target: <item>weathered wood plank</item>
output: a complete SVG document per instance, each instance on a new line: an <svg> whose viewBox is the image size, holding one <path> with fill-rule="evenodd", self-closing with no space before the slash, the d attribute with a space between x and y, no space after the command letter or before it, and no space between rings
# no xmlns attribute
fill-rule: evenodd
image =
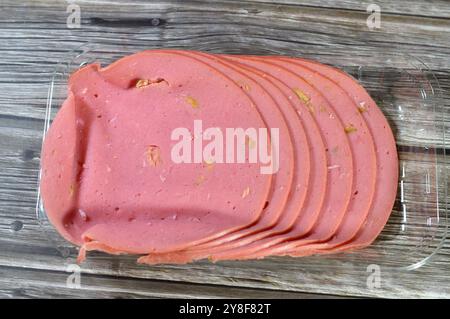
<svg viewBox="0 0 450 319"><path fill-rule="evenodd" d="M450 15L450 10L448 6L448 2L444 0L430 0L425 3L419 0L410 0L407 5L400 1L379 0L376 2L386 13L406 15L410 14L414 16L447 17ZM219 2L237 2L244 8L250 5L255 4L288 5L302 7L306 6L318 8L341 9L356 11L366 11L367 6L373 2L369 1L341 0L337 1L327 0L312 0L308 1L302 0L278 0L274 1L266 0L256 0L246 1L230 0L226 1L212 0L208 3ZM144 6L149 5L149 1L145 0L127 0L124 4L131 6ZM109 6L117 6L119 1L109 0L95 0L98 5ZM9 6L17 8L23 7L27 7L28 3L16 3L12 1L5 1L4 7ZM32 2L41 6L47 6L55 3L47 0L36 0ZM187 2L196 2L204 5L206 1L196 1L174 0L170 2L181 4ZM93 0L77 0L76 3L83 5L92 5ZM169 2L155 1L151 1L160 4Z"/></svg>
<svg viewBox="0 0 450 319"><path fill-rule="evenodd" d="M50 271L8 267L0 267L0 298L92 298L96 299L103 298L208 298L264 298L283 299L287 298L294 299L325 298L337 298L337 296L331 296L260 289L223 287L223 286L190 284L165 281L136 279L127 277L94 275L81 273L79 287L67 285L68 278L73 272Z"/></svg>
<svg viewBox="0 0 450 319"><path fill-rule="evenodd" d="M379 0L375 2L371 1L343 0L338 1L328 0L315 0L311 1L297 0L280 0L276 1L260 0L254 0L251 2L260 3L271 3L276 2L277 4L297 6L307 6L317 8L325 8L333 10L367 11L367 7L371 4L377 4L380 8L382 13L389 14L393 14L419 16L426 16L438 18L450 18L450 8L447 1L435 0L425 2L418 0L408 1L407 5L403 2L399 1Z"/></svg>
<svg viewBox="0 0 450 319"><path fill-rule="evenodd" d="M337 48L356 56L358 52L374 55L388 50L426 56L431 68L441 62L448 66L445 56L448 52L449 24L448 20L430 19L419 17L385 17L381 31L370 32L365 24L367 13L338 10L331 15L329 10L307 6L300 9L288 6L247 2L248 6L258 8L265 7L263 14L242 9L242 2L207 2L183 1L183 9L178 9L179 3L166 1L161 1L107 5L101 2L93 3L80 2L83 20L81 29L73 30L65 28L65 2L61 1L56 4L44 6L34 4L29 7L32 14L26 15L17 11L17 7L7 7L1 12L4 29L8 33L2 35L14 49L14 39L28 36L26 44L31 49L33 36L42 46L47 42L50 49L55 43L68 45L85 42L91 40L103 41L119 37L124 42L139 42L146 41L148 45L169 46L190 46L194 48L226 49L235 51L244 49L256 51L289 54L305 53L312 51L326 55L325 48ZM120 22L120 18L144 19L151 17L161 18L162 24L154 27L137 27L133 22L130 27L126 27L126 23L109 26L98 25L96 17L115 19ZM27 26L33 33L23 34L23 21L27 21ZM403 36L399 30L408 28L408 37ZM17 21L14 17L21 14L24 20ZM232 41L233 45L225 45L224 40ZM49 28L54 29L51 35L45 31ZM59 46L55 50L61 52L63 47ZM353 55L349 62L355 61ZM323 50L317 50L321 45Z"/></svg>
<svg viewBox="0 0 450 319"><path fill-rule="evenodd" d="M350 262L348 258L338 261L331 259L326 265L323 259L314 257L295 260L288 258L271 258L261 261L237 262L224 262L213 264L206 262L200 262L187 266L166 265L162 266L137 266L132 256L111 257L100 253L93 253L87 263L81 266L82 272L89 274L121 276L182 282L211 283L221 285L296 291L351 296L406 297L448 297L450 289L445 271L446 267L446 259L434 261L433 268L425 267L413 272L397 272L391 273L381 266L381 288L375 289L369 289L366 284L368 276L367 263L359 263ZM0 254L0 264L4 266L37 269L45 269L51 271L66 271L67 267L74 262L74 257L64 258L43 248L32 246L12 251L8 251L6 246L2 243L2 250ZM347 268L343 272L342 262ZM438 267L441 271L433 271Z"/></svg>

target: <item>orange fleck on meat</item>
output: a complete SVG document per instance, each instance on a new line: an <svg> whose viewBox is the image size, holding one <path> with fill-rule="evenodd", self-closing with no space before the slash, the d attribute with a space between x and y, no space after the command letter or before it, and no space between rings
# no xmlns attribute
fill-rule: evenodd
<svg viewBox="0 0 450 319"><path fill-rule="evenodd" d="M256 146L256 141L251 138L250 137L246 135L245 138L246 145L250 148L248 149L254 149Z"/></svg>
<svg viewBox="0 0 450 319"><path fill-rule="evenodd" d="M135 86L137 87L135 88L143 88L149 85L150 85L150 81L149 80L141 79L137 81Z"/></svg>
<svg viewBox="0 0 450 319"><path fill-rule="evenodd" d="M163 83L167 85L168 85L168 82L162 78L157 78L152 80L146 79L140 79L136 81L135 87L138 88L144 88L151 85L156 84Z"/></svg>
<svg viewBox="0 0 450 319"><path fill-rule="evenodd" d="M212 171L212 170L214 167L215 161L210 159L206 160L205 159L204 164L205 164L208 171Z"/></svg>
<svg viewBox="0 0 450 319"><path fill-rule="evenodd" d="M150 164L148 165L155 167L162 164L162 161L160 147L156 145L149 145L147 148L145 153L147 162Z"/></svg>
<svg viewBox="0 0 450 319"><path fill-rule="evenodd" d="M196 180L195 183L196 186L198 186L202 184L205 180L205 179L204 175L199 175Z"/></svg>
<svg viewBox="0 0 450 319"><path fill-rule="evenodd" d="M366 110L367 109L363 106L359 106L358 108L358 112L360 113L364 113Z"/></svg>
<svg viewBox="0 0 450 319"><path fill-rule="evenodd" d="M348 134L358 131L357 130L352 124L349 125L344 128L344 131Z"/></svg>
<svg viewBox="0 0 450 319"><path fill-rule="evenodd" d="M190 96L187 96L186 99L185 99L187 103L191 105L193 109L199 108L199 104L197 100Z"/></svg>
<svg viewBox="0 0 450 319"><path fill-rule="evenodd" d="M305 94L302 90L298 88L294 88L293 90L294 92L300 100L301 101L306 105L311 113L315 112L314 111L313 105L311 104L310 97Z"/></svg>

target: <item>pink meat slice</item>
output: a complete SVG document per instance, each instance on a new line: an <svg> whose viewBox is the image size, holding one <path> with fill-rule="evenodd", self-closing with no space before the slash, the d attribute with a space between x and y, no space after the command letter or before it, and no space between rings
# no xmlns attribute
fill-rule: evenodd
<svg viewBox="0 0 450 319"><path fill-rule="evenodd" d="M281 114L273 112L273 108L276 107L275 102L262 92L252 104L254 108L260 103L265 103L263 108L258 108L263 116L266 120L269 128L274 127L279 128L280 132L280 158L286 159L279 163L279 169L274 180L272 187L273 192L270 196L269 202L269 206L264 209L263 216L270 212L277 214L281 213L286 202L292 184L293 174L293 149L288 130ZM116 63L103 70L101 74L111 81L115 81L115 85L126 85L132 79L138 77L142 77L146 74L160 74L148 69L159 62L151 61L143 61L140 63L135 59L131 60L128 56L126 63ZM241 198L246 188L251 188L250 192L258 196L259 190L253 188L253 183L241 181L240 186L228 186L239 189ZM174 57L180 56L178 51L156 51L162 55L168 55ZM178 232L166 227L165 237L172 236ZM147 55L153 55L155 51L146 51L139 54L140 56L144 56L144 60L147 59ZM229 174L217 172L217 178L226 178ZM305 161L305 175L309 175L308 161ZM183 61L187 59L191 60L192 58L185 56L180 57ZM104 235L107 236L108 228L103 228ZM225 115L221 112L217 112L216 117ZM98 238L100 233L100 229L95 229ZM194 60L195 64L203 64L198 60ZM235 215L239 216L240 214L237 208ZM233 86L244 92L238 85ZM230 127L248 127L240 125L238 126L227 126ZM269 110L271 110L270 116L267 118ZM213 189L208 191L213 195ZM172 250L160 251L159 252L167 252ZM219 95L218 101L222 101ZM221 233L221 239L225 233ZM196 246L202 243L195 243ZM302 187L306 189L306 184ZM86 234L91 238L91 234ZM208 79L205 75L204 80ZM204 66L209 68L205 63ZM230 94L230 90L226 93ZM217 189L216 192L221 193ZM157 252L154 250L149 252ZM214 211L214 209L209 210Z"/></svg>
<svg viewBox="0 0 450 319"><path fill-rule="evenodd" d="M65 217L70 215L77 207L77 194L74 182L77 178L81 169L80 164L83 160L86 140L81 137L86 133L85 124L88 114L85 108L76 106L82 105L82 101L70 92L53 122L46 136L44 145L41 156L42 165L41 174L40 194L44 199L45 208L48 217L63 237L69 241L77 244L81 244L81 233L87 228L77 229L68 229L64 226L67 222Z"/></svg>
<svg viewBox="0 0 450 319"><path fill-rule="evenodd" d="M270 253L269 249L263 249L284 241L288 238L300 238L307 235L317 222L321 211L330 211L336 214L328 217L329 222L339 225L346 210L352 194L353 170L353 161L348 136L342 123L333 108L323 96L310 85L295 74L264 59L251 59L229 56L230 59L239 63L241 67L252 67L254 72L259 72L279 85L292 101L296 102L296 109L300 111L305 123L317 123L321 131L306 130L323 137L325 145L323 150L318 150L326 153L325 163L328 170L328 177L325 191L315 187L309 190L308 196L313 196L319 193L327 194L322 206L309 205L298 216L289 231L271 235L240 248L211 255L211 260L239 259L256 258ZM314 242L316 239L306 237L303 241L304 245ZM313 143L314 149L321 148L320 144Z"/></svg>
<svg viewBox="0 0 450 319"><path fill-rule="evenodd" d="M334 239L316 248L320 249L320 253L324 253L341 251L366 247L372 243L377 237L387 222L391 213L396 198L398 183L398 158L395 140L391 129L387 120L379 108L364 88L353 78L341 70L312 61L301 59L290 59L288 60L315 71L333 81L346 92L349 97L358 105L358 109L365 120L373 136L376 150L377 166L377 178L375 192L370 209L363 222L356 218L359 216L348 216L341 228L342 231L338 233ZM358 233L343 231L346 229L354 229L354 225L362 225L358 229Z"/></svg>
<svg viewBox="0 0 450 319"><path fill-rule="evenodd" d="M253 228L249 228L252 232L247 235L226 242L224 241L215 246L198 248L193 251L177 253L176 260L186 262L209 257L214 258L221 252L236 248L237 251L243 246L275 233L285 232L291 228L302 209L312 215L317 213L322 205L326 190L327 172L325 149L321 134L306 105L295 107L296 102L300 104L299 99L292 99L293 90L289 90L286 95L276 87L271 80L263 77L261 73L251 72L242 65L234 63L222 58L215 57L210 63L218 62L247 77L247 79L238 78L236 82L248 90L252 90L254 82L260 84L277 102L293 135L295 150L295 166L301 168L305 155L305 147L310 147L311 161L309 181L309 195L304 206L305 194L301 186L306 176L301 176L302 169L296 169L294 175L294 183L295 187L291 192L288 203L282 215L281 214L273 227L269 228L256 224ZM151 255L141 259L141 262L154 263L169 262L173 260L171 256ZM300 134L304 126L307 140ZM301 120L300 115L306 119ZM239 232L244 233L247 229Z"/></svg>
<svg viewBox="0 0 450 319"><path fill-rule="evenodd" d="M306 256L313 254L325 254L365 247L374 241L388 220L396 196L398 177L398 161L394 137L386 119L375 103L357 81L342 71L316 62L298 58L212 55L203 53L175 50L146 51L126 57L103 69L96 65L86 66L71 76L68 95L45 138L42 153L40 191L49 220L64 238L80 246L79 262L84 259L87 251L98 250L113 254L131 253L147 255L137 260L142 263L184 263L208 257L212 260L263 258L268 255ZM280 128L280 169L276 175L261 174L261 164L228 164L200 162L189 164L176 164L171 161L171 151L175 143L170 137L175 129L184 128L191 134L190 126L197 120L202 120L202 127ZM195 144L198 136L194 133L191 138Z"/></svg>
<svg viewBox="0 0 450 319"><path fill-rule="evenodd" d="M289 117L287 122L291 131L295 128L295 156L301 158L295 162L299 167L295 167L294 187L291 191L290 201L294 205L289 212L291 220L284 220L280 223L281 214L283 210L276 206L272 206L272 200L264 212L260 221L253 226L204 244L200 245L194 246L189 250L166 254L152 254L148 256L140 258L139 262L152 264L157 263L168 263L172 262L183 263L189 262L194 260L206 258L216 251L220 251L227 247L231 248L242 245L240 238L245 236L244 242L250 242L256 240L262 231L271 229L275 226L281 227L285 229L289 227L295 219L291 217L300 210L304 203L310 174L309 144L302 125L298 116L289 105L290 101L284 98L283 104L270 105L260 98L266 94L277 101L284 96L272 96L280 93L276 91L266 92L263 86L255 79L251 78L243 71L235 68L224 60L206 54L190 52L185 54L199 59L207 63L213 67L229 76L238 84L251 96L255 96L255 103L261 109L265 109L270 116L279 112L278 108L281 108L284 115L283 121L287 120L285 111ZM284 191L285 187L278 189ZM275 110L270 108L275 106ZM282 161L285 159L280 156Z"/></svg>
<svg viewBox="0 0 450 319"><path fill-rule="evenodd" d="M305 129L310 145L310 150L312 155L310 183L305 204L301 207L294 195L291 199L288 206L275 227L235 241L227 245L221 245L218 249L209 252L209 258L215 261L220 260L233 259L239 256L245 256L253 251L257 251L261 249L260 243L264 243L263 238L278 236L282 241L287 231L291 231L296 223L305 235L312 228L324 203L325 195L332 184L337 181L338 175L334 173L331 179L327 178L328 173L326 145L316 122L310 103L299 98L295 93L299 88L286 86L284 83L273 77L267 72L250 67L236 57L231 57L228 61L245 72L247 76L252 77L262 85L277 98L285 113L286 118L290 119L294 117L299 116ZM342 170L349 169L348 184L344 185L340 191L334 191L332 197L335 205L342 205L344 211L348 198L345 202L345 185L350 198L352 180L351 175L351 154L347 141L347 158L343 155L336 163L343 162ZM342 129L337 136L342 136L345 142L346 137ZM301 161L301 152L299 156ZM298 222L301 217L302 221Z"/></svg>
<svg viewBox="0 0 450 319"><path fill-rule="evenodd" d="M267 126L248 97L228 79L206 65L178 55L155 53L135 56L133 65L125 61L127 74L109 68L102 70L96 65L85 67L74 74L69 81L69 96L56 117L45 139L43 147L41 194L45 208L50 220L61 234L73 243L97 248L101 250L134 253L175 250L212 239L252 224L258 220L269 194L272 176L260 174L260 164L216 164L211 172L204 163L176 165L171 160L170 151L174 143L170 138L174 128L190 127L194 120L201 119L204 127L221 127L263 128ZM164 79L144 88L135 88L135 79ZM254 192L243 198L242 193L246 185L251 185ZM109 81L113 77L117 82Z"/></svg>
<svg viewBox="0 0 450 319"><path fill-rule="evenodd" d="M352 196L341 224L330 239L335 240L338 235L343 236L353 236L358 230L364 221L369 211L375 192L375 185L377 173L377 164L373 137L366 123L361 115L357 104L347 95L345 91L334 82L327 78L322 77L312 70L301 66L295 63L296 59L291 59L287 60L274 58L270 60L275 64L279 66L288 65L290 69L306 79L319 90L332 102L336 111L344 123L346 130L350 139L350 144L352 148L354 164L354 177ZM320 244L304 246L304 243L296 243L296 247L287 253L285 249L280 247L282 250L282 254L288 254L292 256L304 256L316 253L318 248L325 247ZM328 239L325 240L321 239L320 242L328 242ZM291 245L292 241L285 245Z"/></svg>
<svg viewBox="0 0 450 319"><path fill-rule="evenodd" d="M322 211L317 223L309 234L292 237L286 236L284 241L271 246L266 249L257 249L258 241L253 248L256 252L238 256L234 259L245 259L262 258L268 255L287 255L303 256L315 253L314 243L330 241L339 229L346 216L351 215L359 215L358 220L367 214L373 197L376 177L376 168L375 151L372 137L365 122L359 113L354 102L345 93L342 89L329 80L323 78L315 73L287 61L279 61L275 56L264 60L275 65L271 72L277 72L278 69L290 70L317 90L322 93L334 110L337 116L344 124L352 151L354 169L352 189L352 196L346 210L337 212L331 207ZM254 62L260 58L254 57L245 57ZM358 230L358 225L354 225L353 233ZM273 243L270 237L265 244ZM279 78L283 78L280 74L274 74ZM275 242L281 240L277 238Z"/></svg>

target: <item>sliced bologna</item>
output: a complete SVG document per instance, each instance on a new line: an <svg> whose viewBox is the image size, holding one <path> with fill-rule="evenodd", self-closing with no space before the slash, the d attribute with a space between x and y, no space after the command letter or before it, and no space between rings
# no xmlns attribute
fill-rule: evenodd
<svg viewBox="0 0 450 319"><path fill-rule="evenodd" d="M326 242L333 239L337 234L342 232L355 234L367 215L374 195L376 175L376 158L373 138L354 101L337 85L332 81L309 69L300 66L288 60L280 61L276 58L265 58L279 68L288 69L322 93L325 98L335 111L336 115L345 125L344 129L349 139L352 153L354 173L353 180L352 196L346 210L337 218L332 207L324 211L312 233L303 238L297 238L285 237L285 242L272 246L266 251L260 250L243 258L261 258L268 254L277 255L305 256L317 253L316 245L310 245L317 242ZM351 219L353 228L346 227L342 229L348 219ZM248 56L250 60L255 59Z"/></svg>
<svg viewBox="0 0 450 319"><path fill-rule="evenodd" d="M197 246L190 251L177 252L170 254L152 254L139 260L143 263L159 263L168 261L189 262L193 260L207 258L215 258L216 253L235 248L239 250L241 246L253 243L259 239L275 234L287 231L292 227L300 212L305 211L311 215L311 219L317 218L318 213L322 205L326 189L327 172L325 148L320 131L309 113L307 105L300 107L296 110L291 90L286 95L274 85L273 80L263 77L261 73L252 72L244 66L237 65L225 59L201 54L195 54L200 58L212 66L231 74L231 78L249 92L253 91L258 94L259 85L276 101L293 135L294 145L296 149L295 155L296 161L293 187L289 196L289 203L285 208L283 214L274 218L270 214L265 215L266 220L263 219L252 227L244 229L209 243ZM305 160L311 148L311 161L310 168L311 174L307 174L305 167L309 164ZM304 186L309 180L308 188L316 190L308 195L307 204L304 205L306 194ZM301 121L300 114L305 117L306 121ZM313 221L307 225L305 222L305 227L311 227ZM303 132L304 126L306 130L306 136Z"/></svg>
<svg viewBox="0 0 450 319"><path fill-rule="evenodd" d="M318 133L325 142L325 166L328 171L327 184L324 192L319 188L311 188L308 193L308 198L313 197L322 192L325 197L323 204L319 207L313 205L309 206L300 213L289 231L268 237L236 250L211 255L212 260L233 259L243 259L254 258L270 254L270 249L265 249L291 238L297 238L304 245L318 241L316 237L306 237L316 224L319 217L326 217L331 227L338 227L345 213L352 194L353 174L353 160L348 135L343 124L328 101L324 98L322 94L296 74L285 68L281 67L262 59L252 58L245 59L233 56L229 56L228 58L242 65L253 68L254 72L261 72L283 87L284 91L295 104L305 123L316 123L320 129ZM315 148L319 148L317 144L313 144ZM312 129L310 133L317 134Z"/></svg>
<svg viewBox="0 0 450 319"><path fill-rule="evenodd" d="M175 164L171 161L171 133L176 128L192 127L194 120L202 119L204 127L258 128L266 126L260 114L246 94L218 72L204 64L179 55L154 52L129 57L101 70L97 65L88 66L73 74L69 83L69 97L58 114L45 139L43 148L41 192L45 209L51 221L62 235L77 245L84 245L86 250L99 249L111 252L145 253L181 249L187 246L206 241L255 223L260 216L270 191L272 175L260 174L260 164L216 164L212 171L205 163ZM152 80L147 87L135 87L138 79ZM242 193L247 185L252 185L253 192L244 198ZM287 139L282 141L284 150L291 150ZM285 161L286 171L292 174L289 160ZM280 178L288 178L287 174L280 174Z"/></svg>
<svg viewBox="0 0 450 319"><path fill-rule="evenodd" d="M333 252L366 247L372 243L382 230L389 217L396 198L398 183L398 158L395 140L391 129L388 122L376 104L367 92L357 81L341 70L315 62L302 59L290 59L288 60L301 65L317 72L333 81L345 91L349 97L353 99L371 132L375 143L377 162L377 176L375 192L370 209L362 225L356 234L352 233L341 232L331 241L317 248L321 249L320 253L329 252ZM361 221L353 219L353 216L349 216L342 228L349 228L353 229L353 224L359 224Z"/></svg>
<svg viewBox="0 0 450 319"><path fill-rule="evenodd" d="M217 252L241 246L256 240L274 232L286 231L290 227L303 206L310 177L310 158L309 143L298 115L292 107L289 100L273 87L267 86L271 84L263 78L256 78L223 59L209 55L197 53L184 53L206 63L227 75L249 95L254 98L255 103L262 113L270 116L279 113L287 124L295 146L295 171L291 185L288 191L290 206L280 208L271 199L258 223L249 227L207 243L197 245L186 251L182 251L166 254L154 254L141 258L139 262L152 264L176 260L184 263L199 259L208 258ZM277 104L270 105L263 99L266 94ZM318 136L314 141L323 147L322 139ZM319 160L318 165L325 165L324 158L314 158ZM282 185L278 190L275 185L275 191L285 191L286 187ZM326 178L325 169L319 173L321 178ZM321 201L321 196L311 199L315 202ZM280 154L281 163L286 158ZM315 184L320 190L323 186Z"/></svg>
<svg viewBox="0 0 450 319"><path fill-rule="evenodd" d="M208 242L202 245L209 248L221 243L258 230L258 229L270 227L275 223L282 212L286 203L292 185L294 169L293 165L294 161L290 134L285 121L276 104L272 97L268 94L255 83L255 87L250 93L239 87L243 85L235 82L234 86L249 96L252 103L261 113L269 128L275 127L279 129L280 135L280 158L284 159L279 164L279 169L275 176L272 186L272 192L266 202L270 203L263 209L259 220L248 228L244 228L240 231L216 239L212 242ZM302 166L296 169L297 173L303 177L299 183L299 192L303 192L303 199L307 188L307 181L309 174L309 156L308 143L304 137L304 133L300 131L298 134L303 134L302 143L298 145L303 155L303 159ZM191 56L187 53L179 53L176 51L166 51L165 54L171 54L175 56L182 54L183 59L193 60L197 63L204 63L196 56ZM253 188L252 184L241 183L244 190L241 194L247 189L252 193L258 194L258 190ZM124 73L125 79L129 71L126 67L122 70L113 65L109 68L120 74ZM145 72L145 64L136 66L142 77L146 74L153 74L149 71ZM182 255L178 254L176 256L168 255L168 262L178 261ZM221 73L227 79L229 75ZM191 247L203 246L199 245L190 245ZM109 74L103 72L108 78ZM144 58L147 52L143 52ZM239 210L235 213L239 215ZM152 255L156 255L154 250ZM242 82L246 78L242 78Z"/></svg>
<svg viewBox="0 0 450 319"><path fill-rule="evenodd" d="M207 257L214 260L262 258L271 255L307 256L313 254L325 254L365 247L374 241L388 219L396 195L398 163L394 138L385 118L368 94L353 78L341 71L315 62L296 58L215 55L181 50L146 51L123 58L103 69L96 65L85 66L70 77L68 96L45 138L42 155L41 194L48 217L63 237L81 247L78 260L84 260L86 251L98 250L113 254L128 253L141 254L140 263L184 263ZM222 163L193 156L194 163L174 163L172 150L176 142L171 137L176 128L186 128L189 141L194 145L213 137L192 127L199 119L203 128L224 131L228 128L279 128L279 139L270 139L264 146L279 144L279 168L276 174L261 174L262 163L248 163L250 153L245 155L246 163Z"/></svg>

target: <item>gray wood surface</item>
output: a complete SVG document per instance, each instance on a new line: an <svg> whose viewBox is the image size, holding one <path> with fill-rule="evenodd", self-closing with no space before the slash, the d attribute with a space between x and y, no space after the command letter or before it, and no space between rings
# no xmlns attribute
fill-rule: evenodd
<svg viewBox="0 0 450 319"><path fill-rule="evenodd" d="M384 297L450 297L450 243L441 241L446 234L447 174L449 166L444 156L446 149L442 133L449 134L450 44L450 3L446 1L376 1L381 8L381 29L369 31L366 24L368 1L291 0L271 1L74 1L81 9L81 29L69 29L66 25L66 1L35 0L25 1L1 0L0 5L0 200L0 297L110 297L153 298L247 297L302 298L331 296ZM49 82L58 64L72 58L75 50L85 43L101 44L95 55L105 62L144 48L172 47L231 53L301 55L342 67L359 78L379 104L395 130L401 160L406 170L404 199L408 209L408 223L403 223L400 196L388 225L374 246L362 252L349 255L297 259L289 258L270 258L260 261L211 263L203 261L188 266L139 266L133 256L112 257L101 253L92 253L81 267L81 289L66 288L67 267L75 262L76 249L67 245L55 235L50 225L38 222L35 212L40 151ZM369 289L367 266L377 263L381 270L381 287ZM433 97L422 72L418 72L410 64L418 59L424 62L435 93ZM396 269L423 259L442 245L424 266L408 271ZM439 227L426 226L425 218L435 216L439 205ZM427 100L422 101L418 90L407 90L419 86L427 93ZM440 196L431 200L427 190ZM63 96L55 96L56 103Z"/></svg>

